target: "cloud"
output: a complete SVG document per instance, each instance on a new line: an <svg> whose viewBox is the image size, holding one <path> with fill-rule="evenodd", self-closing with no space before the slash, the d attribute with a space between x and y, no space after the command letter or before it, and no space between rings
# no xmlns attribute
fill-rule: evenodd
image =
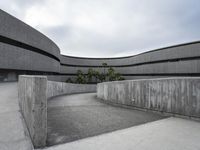
<svg viewBox="0 0 200 150"><path fill-rule="evenodd" d="M58 44L62 54L70 55L96 57L110 57L130 55L165 46L173 45L174 44L199 40L200 36L200 32L199 28L200 24L200 11L199 7L200 3L198 0L170 0L166 1L160 0L101 0L56 0L34 0L30 1L24 0L8 0L6 1L1 1L0 4L1 8L22 20L45 34Z"/></svg>

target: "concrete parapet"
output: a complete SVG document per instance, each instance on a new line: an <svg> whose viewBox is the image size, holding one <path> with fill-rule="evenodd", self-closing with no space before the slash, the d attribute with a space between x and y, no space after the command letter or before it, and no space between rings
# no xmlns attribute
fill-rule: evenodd
<svg viewBox="0 0 200 150"><path fill-rule="evenodd" d="M97 85L97 96L103 100L118 104L132 106L139 108L147 109L157 111L178 115L187 116L189 117L200 118L200 78L163 78L159 79L155 79L135 80L119 81L113 82L109 82L101 83Z"/></svg>
<svg viewBox="0 0 200 150"><path fill-rule="evenodd" d="M49 98L51 97L60 95L65 94L70 94L81 93L85 93L96 92L96 84L76 84L60 82L48 81L47 86L48 87L47 90L47 97Z"/></svg>
<svg viewBox="0 0 200 150"><path fill-rule="evenodd" d="M47 98L46 94L47 86L47 78L43 76L26 76L24 75L19 77L19 85L18 83L19 89L19 103L21 111L26 123L31 138L33 143L34 147L42 147L46 145L47 131Z"/></svg>
<svg viewBox="0 0 200 150"><path fill-rule="evenodd" d="M19 92L19 102L20 108L30 134L34 147L42 147L46 146L47 130L47 99L56 96L64 94L84 93L91 92L96 92L96 85L78 84L64 83L60 82L48 81L46 76L36 76L20 75L19 78L18 88Z"/></svg>

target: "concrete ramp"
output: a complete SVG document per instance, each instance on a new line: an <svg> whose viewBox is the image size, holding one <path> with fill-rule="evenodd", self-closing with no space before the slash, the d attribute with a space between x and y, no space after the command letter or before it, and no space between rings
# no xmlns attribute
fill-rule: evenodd
<svg viewBox="0 0 200 150"><path fill-rule="evenodd" d="M53 98L48 101L48 120L47 122L48 126L47 145L50 146L57 144L65 143L70 142L77 140L110 132L142 124L154 121L165 118L163 116L158 114L130 109L123 108L109 105L101 102L100 100L96 98L96 93L86 93L84 94L77 94L61 96Z"/></svg>
<svg viewBox="0 0 200 150"><path fill-rule="evenodd" d="M19 108L18 101L17 87L17 83L0 83L0 150L32 150L33 148L31 141L29 137L28 132Z"/></svg>
<svg viewBox="0 0 200 150"><path fill-rule="evenodd" d="M129 128L97 136L65 144L51 147L44 149L47 150L200 150L200 123L198 122L183 119L175 118L168 118L164 119Z"/></svg>

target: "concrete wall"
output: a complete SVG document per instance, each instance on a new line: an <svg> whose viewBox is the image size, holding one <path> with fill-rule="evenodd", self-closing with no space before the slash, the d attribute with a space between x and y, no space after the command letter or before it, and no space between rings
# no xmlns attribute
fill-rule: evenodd
<svg viewBox="0 0 200 150"><path fill-rule="evenodd" d="M132 106L144 109L148 109L157 111L186 116L200 118L200 78L163 78L161 79L155 79L133 80L110 82L101 83L97 85L97 96L102 99L108 102L124 105Z"/></svg>
<svg viewBox="0 0 200 150"><path fill-rule="evenodd" d="M28 129L33 143L34 147L43 147L46 145L47 131L47 100L52 97L64 94L84 93L91 92L96 92L96 85L88 85L74 84L58 82L48 81L46 76L33 76L21 75L19 78L18 88L19 98L19 102L20 108Z"/></svg>
<svg viewBox="0 0 200 150"><path fill-rule="evenodd" d="M32 77L34 76L20 76L19 81L18 88L19 92L19 105L23 116L30 134L34 147L43 147L46 145L47 131L47 98L46 94L47 86L47 78L42 76Z"/></svg>
<svg viewBox="0 0 200 150"><path fill-rule="evenodd" d="M0 11L0 77L0 81L12 81L17 80L18 75L22 74L41 75L53 76L48 78L57 81L66 81L69 77L74 79L76 76L77 70L82 70L86 74L89 68L92 68L103 72L102 63L106 63L108 64L107 68L112 67L126 79L151 78L177 76L200 76L200 41L177 45L153 50L133 56L114 58L88 58L74 57L61 55L58 46L52 41L44 35L23 22L1 10Z"/></svg>
<svg viewBox="0 0 200 150"><path fill-rule="evenodd" d="M32 71L32 73L36 72L40 72L41 75L46 73L51 74L60 72L60 51L57 45L52 41L44 35L23 22L1 10L0 11L0 67L0 81L10 81L17 80L18 74L26 73L26 71Z"/></svg>
<svg viewBox="0 0 200 150"><path fill-rule="evenodd" d="M85 75L90 67L99 71L99 72L103 72L102 63L107 63L108 67L112 67L118 72L126 79L131 79L156 78L160 76L162 77L179 76L200 76L200 68L198 67L200 64L200 42L194 42L192 43L182 44L163 48L150 51L133 56L126 57L112 58L85 58L66 56L60 56L61 61L60 74L64 75L71 78L77 74L77 70L82 70Z"/></svg>
<svg viewBox="0 0 200 150"><path fill-rule="evenodd" d="M168 60L172 59L193 57L200 56L200 51L198 51L200 48L200 42L191 42L193 43L189 43L177 45L172 46L153 50L136 55L126 57L110 58L89 58L79 57L63 56L63 55L60 57L62 65L63 64L82 66L100 66L103 64L101 63L107 62L108 66L123 66L136 64L145 63L156 61L164 60Z"/></svg>
<svg viewBox="0 0 200 150"><path fill-rule="evenodd" d="M50 39L35 29L18 19L5 12L2 10L0 10L0 20L1 24L0 29L0 35L7 38L12 39L17 41L34 47L53 55L58 58L60 57L60 51L57 45Z"/></svg>
<svg viewBox="0 0 200 150"><path fill-rule="evenodd" d="M83 93L96 92L96 84L75 84L60 82L48 81L47 86L48 87L47 90L47 97L49 98L55 96L61 95L64 94L68 94Z"/></svg>

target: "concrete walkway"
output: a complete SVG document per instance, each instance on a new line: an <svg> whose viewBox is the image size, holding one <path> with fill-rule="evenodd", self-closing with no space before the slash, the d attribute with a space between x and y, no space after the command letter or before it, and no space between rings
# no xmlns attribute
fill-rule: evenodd
<svg viewBox="0 0 200 150"><path fill-rule="evenodd" d="M107 104L101 103L96 97L96 93L87 93L85 94L77 94L64 96L60 96L52 99L48 101L48 130L47 145L49 146L57 144L69 142L101 134L117 130L126 128L145 123L161 119L164 117L154 113L146 112L135 110L111 106Z"/></svg>
<svg viewBox="0 0 200 150"><path fill-rule="evenodd" d="M200 150L200 123L198 122L183 119L175 118L168 118L164 119L129 128L93 137L73 142L47 148L44 150Z"/></svg>
<svg viewBox="0 0 200 150"><path fill-rule="evenodd" d="M31 150L33 149L29 136L27 135L28 133L24 123L24 121L21 114L19 110L17 88L17 83L0 83L0 150Z"/></svg>

